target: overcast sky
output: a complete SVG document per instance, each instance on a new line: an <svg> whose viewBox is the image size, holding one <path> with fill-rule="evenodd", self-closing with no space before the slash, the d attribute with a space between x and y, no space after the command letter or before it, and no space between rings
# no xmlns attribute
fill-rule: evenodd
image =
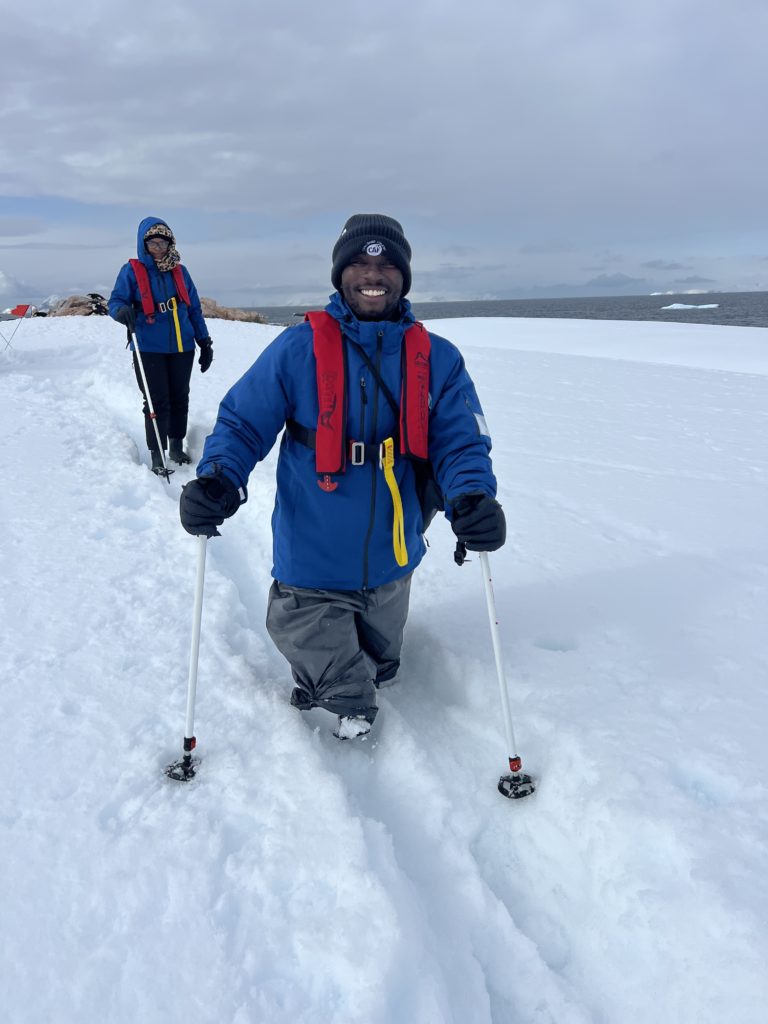
<svg viewBox="0 0 768 1024"><path fill-rule="evenodd" d="M200 292L226 304L270 305L321 302L330 291L330 252L347 215L380 211L400 219L413 248L414 300L768 289L766 89L768 6L764 0L627 0L393 0L381 5L359 0L232 0L118 4L111 0L28 0L4 9L0 42L0 295L14 302L89 290L108 294L121 264L134 255L137 222L148 214L167 219Z"/></svg>

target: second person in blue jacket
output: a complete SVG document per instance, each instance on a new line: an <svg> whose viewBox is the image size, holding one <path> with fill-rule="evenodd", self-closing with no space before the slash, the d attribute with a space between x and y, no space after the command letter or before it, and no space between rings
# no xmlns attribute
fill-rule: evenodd
<svg viewBox="0 0 768 1024"><path fill-rule="evenodd" d="M455 345L417 326L406 295L411 285L411 248L398 221L379 214L357 214L347 222L333 250L332 282L337 289L325 311L282 332L224 397L194 480L183 489L180 508L181 523L189 533L211 537L245 500L250 471L266 457L284 427L277 469L277 492L273 516L273 582L269 598L267 628L275 644L290 664L295 685L290 700L298 709L323 708L338 716L335 735L347 739L368 733L377 712L376 690L397 674L408 607L411 576L424 554L425 507L419 496L418 476L430 462L456 536L470 549L492 551L505 543L505 524L490 460L491 441L472 380Z"/></svg>
<svg viewBox="0 0 768 1024"><path fill-rule="evenodd" d="M173 233L165 221L157 217L146 217L140 223L137 234L137 259L128 262L120 270L108 304L110 315L125 326L137 342L158 429L155 433L137 357L134 353L134 367L139 388L144 398L145 431L153 473L164 473L164 458L158 445L158 433L163 453L168 446L170 458L178 464L192 462L183 445L187 430L190 382L196 343L200 349L199 363L202 372L206 372L213 359L212 344L202 312L199 296L189 273L181 263Z"/></svg>

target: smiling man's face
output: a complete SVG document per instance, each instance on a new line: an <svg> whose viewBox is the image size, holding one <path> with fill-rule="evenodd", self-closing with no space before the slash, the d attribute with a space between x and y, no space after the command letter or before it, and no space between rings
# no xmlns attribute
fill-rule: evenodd
<svg viewBox="0 0 768 1024"><path fill-rule="evenodd" d="M401 297L403 285L403 274L389 259L385 253L373 256L363 252L355 256L341 273L341 292L349 307L360 320L375 321L389 319L396 310Z"/></svg>

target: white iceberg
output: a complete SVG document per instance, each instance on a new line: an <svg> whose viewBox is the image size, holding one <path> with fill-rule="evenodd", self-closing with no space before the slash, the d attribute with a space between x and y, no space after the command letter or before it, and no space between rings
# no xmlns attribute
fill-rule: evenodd
<svg viewBox="0 0 768 1024"><path fill-rule="evenodd" d="M667 306L661 307L662 310L680 310L703 309L710 309L719 308L719 303L705 304L692 305L680 303L675 303Z"/></svg>

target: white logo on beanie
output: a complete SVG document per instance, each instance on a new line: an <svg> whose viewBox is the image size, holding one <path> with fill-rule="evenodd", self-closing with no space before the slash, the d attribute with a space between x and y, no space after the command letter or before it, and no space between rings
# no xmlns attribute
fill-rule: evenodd
<svg viewBox="0 0 768 1024"><path fill-rule="evenodd" d="M370 256L378 256L387 250L384 244L379 241L370 241L363 247L363 251Z"/></svg>

